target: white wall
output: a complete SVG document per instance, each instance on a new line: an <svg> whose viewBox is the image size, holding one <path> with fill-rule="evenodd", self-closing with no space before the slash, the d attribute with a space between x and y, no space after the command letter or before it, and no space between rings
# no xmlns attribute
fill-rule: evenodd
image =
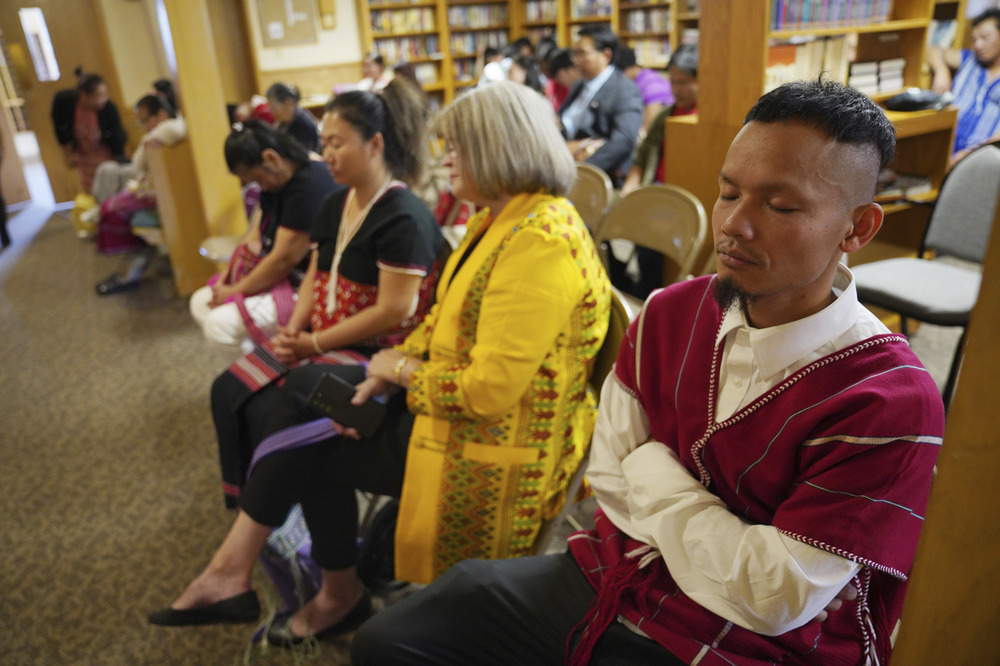
<svg viewBox="0 0 1000 666"><path fill-rule="evenodd" d="M151 20L146 3L129 0L98 0L105 24L111 52L122 91L123 101L127 108L131 108L141 97L149 92L153 81L167 75L160 53L159 36Z"/></svg>

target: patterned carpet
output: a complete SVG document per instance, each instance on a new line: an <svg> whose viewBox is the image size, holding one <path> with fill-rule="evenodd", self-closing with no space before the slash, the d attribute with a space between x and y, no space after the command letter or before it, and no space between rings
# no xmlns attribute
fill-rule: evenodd
<svg viewBox="0 0 1000 666"><path fill-rule="evenodd" d="M209 350L188 315L186 300L175 297L164 266L136 290L109 297L97 297L93 284L126 264L125 258L97 256L92 241L76 239L67 217L36 206L19 213L9 222L14 245L0 253L0 404L4 405L0 441L0 529L4 545L0 562L0 662L6 666L64 664L85 665L240 664L252 625L174 629L150 626L145 613L168 604L203 566L233 519L222 505L215 438L209 410L209 383L226 364ZM324 643L319 663L347 663L345 644ZM290 654L272 652L257 664L294 664Z"/></svg>
<svg viewBox="0 0 1000 666"><path fill-rule="evenodd" d="M0 566L0 663L6 666L64 664L82 665L239 664L253 626L172 629L149 626L145 613L168 604L205 563L233 519L221 504L215 439L208 407L210 381L226 364L208 349L188 314L186 301L173 295L171 281L163 269L132 291L102 299L94 293L94 283L125 265L125 258L97 256L92 241L76 239L68 218L37 205L16 215L9 225L15 244L0 253L0 402L4 418L0 438L0 532L4 540ZM913 344L937 378L944 380L955 334L922 327ZM323 644L317 663L346 664L347 639ZM294 664L293 654L273 651L255 663Z"/></svg>

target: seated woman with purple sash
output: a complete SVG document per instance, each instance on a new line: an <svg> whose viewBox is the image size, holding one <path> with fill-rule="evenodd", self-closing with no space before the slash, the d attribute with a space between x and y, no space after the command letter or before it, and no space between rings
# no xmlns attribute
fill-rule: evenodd
<svg viewBox="0 0 1000 666"><path fill-rule="evenodd" d="M380 348L398 343L421 321L431 302L444 241L431 212L406 186L419 182L423 168L424 132L423 97L413 85L401 80L390 83L380 94L355 91L336 96L327 106L322 126L323 156L337 182L348 186L332 193L322 205L312 232L313 250L291 319L273 338L236 362L212 384L212 409L218 436L227 506L241 508L224 543L207 566L170 608L149 615L151 623L174 626L224 621L253 621L260 611L256 596L249 588L253 564L270 531L284 522L286 512L273 511L275 484L273 455L250 469L255 450L270 434L287 433L281 444L294 448L320 440L299 434L315 419L304 407L305 396L321 375L330 372L357 382L365 378L368 358ZM324 511L305 510L307 525L327 525L342 513L342 508L324 506ZM235 557L245 564L237 573L220 574L220 561ZM312 529L314 543L327 529ZM250 542L242 538L248 533L264 538ZM272 453L273 436L266 447Z"/></svg>

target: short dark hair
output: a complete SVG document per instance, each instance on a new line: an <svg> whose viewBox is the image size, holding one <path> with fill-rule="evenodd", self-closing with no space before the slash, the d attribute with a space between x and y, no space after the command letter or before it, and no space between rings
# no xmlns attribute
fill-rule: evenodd
<svg viewBox="0 0 1000 666"><path fill-rule="evenodd" d="M521 49L526 47L530 49L531 53L534 53L535 47L530 38L526 36L522 36L514 41L511 46L517 51L520 51Z"/></svg>
<svg viewBox="0 0 1000 666"><path fill-rule="evenodd" d="M228 169L233 173L239 168L253 168L263 163L262 153L270 148L283 158L300 165L307 164L310 160L308 152L300 143L289 134L282 132L259 120L248 120L234 127L224 144L224 153Z"/></svg>
<svg viewBox="0 0 1000 666"><path fill-rule="evenodd" d="M571 50L564 48L559 48L552 51L547 59L548 71L548 76L552 77L556 76L559 72L565 69L570 69L575 66L572 59Z"/></svg>
<svg viewBox="0 0 1000 666"><path fill-rule="evenodd" d="M89 94L93 94L100 85L105 84L105 80L98 74L94 73L86 73L80 66L74 70L74 74L78 77L77 90Z"/></svg>
<svg viewBox="0 0 1000 666"><path fill-rule="evenodd" d="M518 55L513 58L512 63L524 70L526 75L524 84L536 91L544 94L544 86L541 80L538 62L532 56L524 55Z"/></svg>
<svg viewBox="0 0 1000 666"><path fill-rule="evenodd" d="M697 78L698 68L699 49L697 44L688 43L680 45L673 53L668 63L667 69L676 68L691 77Z"/></svg>
<svg viewBox="0 0 1000 666"><path fill-rule="evenodd" d="M1000 8L995 7L985 10L974 18L971 23L971 27L976 27L985 21L991 19L993 19L998 29L1000 29Z"/></svg>
<svg viewBox="0 0 1000 666"><path fill-rule="evenodd" d="M632 47L625 45L620 45L618 51L614 64L619 69L624 71L624 70L637 65L636 53Z"/></svg>
<svg viewBox="0 0 1000 666"><path fill-rule="evenodd" d="M611 61L614 62L619 48L619 40L608 24L595 23L597 24L587 24L580 28L578 35L580 37L589 37L594 43L596 49L600 51L607 49L611 49Z"/></svg>
<svg viewBox="0 0 1000 666"><path fill-rule="evenodd" d="M484 59L488 59L500 55L500 51L495 47L489 46L484 49L483 56L484 54Z"/></svg>
<svg viewBox="0 0 1000 666"><path fill-rule="evenodd" d="M377 52L373 52L368 54L365 59L370 61L381 67L385 67L385 61L382 55Z"/></svg>
<svg viewBox="0 0 1000 666"><path fill-rule="evenodd" d="M169 117L176 118L176 112L166 100L157 95L147 94L141 98L136 104L137 109L142 108L148 116L153 116L162 111L166 112Z"/></svg>
<svg viewBox="0 0 1000 666"><path fill-rule="evenodd" d="M894 127L883 111L870 97L859 91L841 84L819 78L815 80L786 83L762 96L746 116L744 123L796 122L821 130L839 143L871 146L878 154L881 168L887 167L893 158L896 140Z"/></svg>
<svg viewBox="0 0 1000 666"><path fill-rule="evenodd" d="M280 103L284 103L291 100L297 104L300 99L300 94L297 88L280 82L271 85L266 92L266 98Z"/></svg>
<svg viewBox="0 0 1000 666"><path fill-rule="evenodd" d="M180 108L175 88L173 82L169 79L165 78L161 78L154 81L152 85L153 89L157 91L158 95L168 103L176 111Z"/></svg>

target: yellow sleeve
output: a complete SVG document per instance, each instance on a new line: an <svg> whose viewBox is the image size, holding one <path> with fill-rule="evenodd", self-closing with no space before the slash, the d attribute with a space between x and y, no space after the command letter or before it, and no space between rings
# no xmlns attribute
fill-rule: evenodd
<svg viewBox="0 0 1000 666"><path fill-rule="evenodd" d="M483 294L476 329L476 338L467 363L431 361L425 363L410 376L408 402L411 412L443 418L495 418L510 410L525 392L546 355L553 350L573 311L583 297L585 281L575 260L568 240L528 226L514 234L496 261ZM449 294L463 299L466 294Z"/></svg>

